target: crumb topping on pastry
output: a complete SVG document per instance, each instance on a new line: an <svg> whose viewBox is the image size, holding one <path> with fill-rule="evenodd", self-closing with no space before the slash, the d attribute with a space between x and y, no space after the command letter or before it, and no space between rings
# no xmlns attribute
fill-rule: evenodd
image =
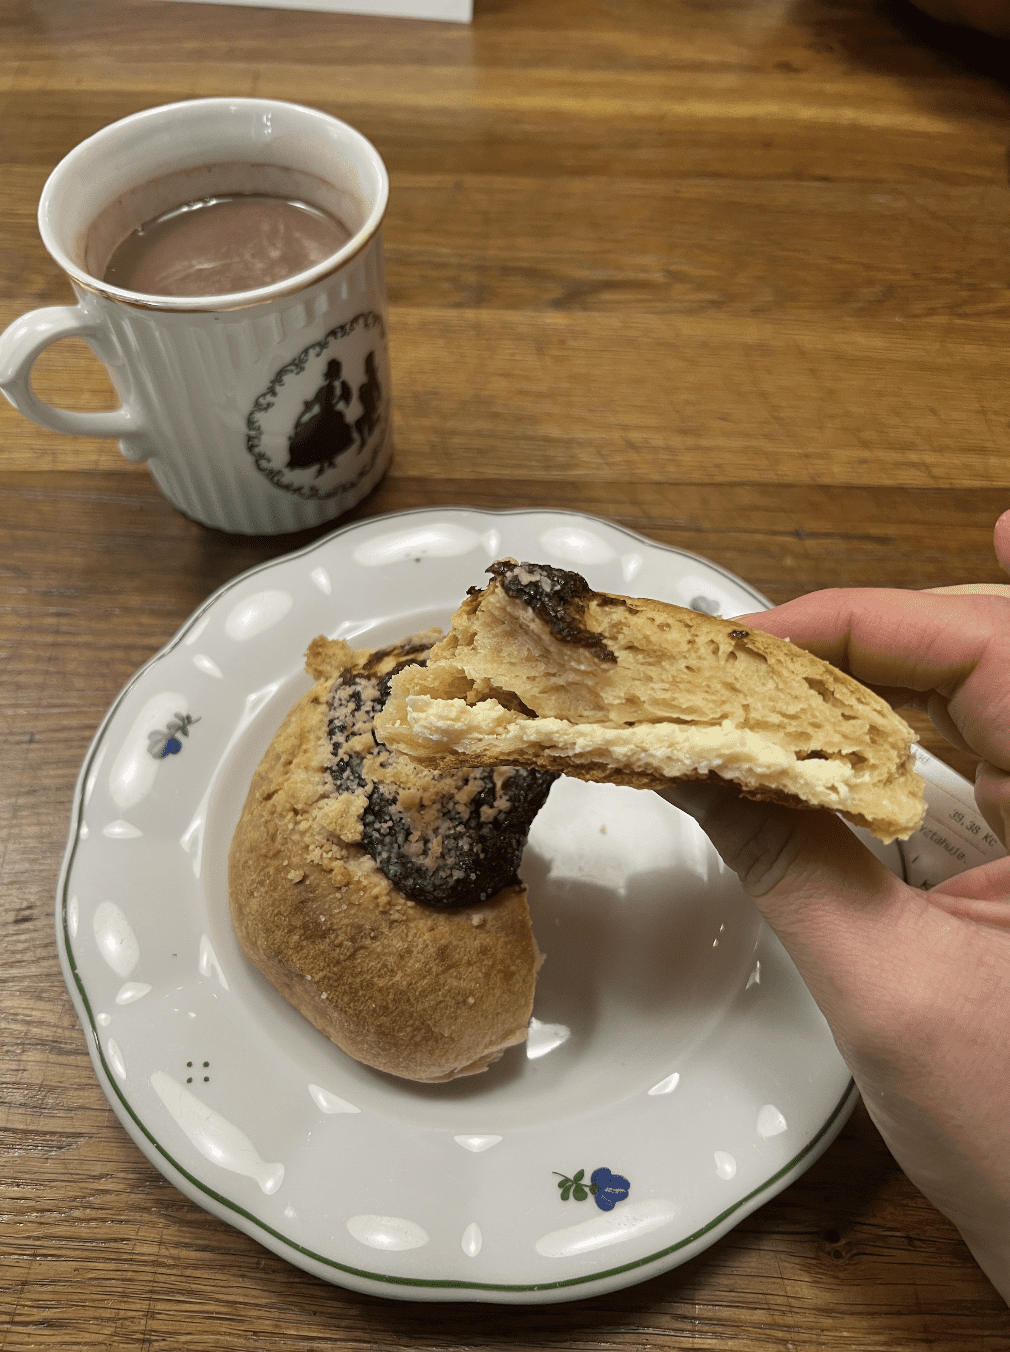
<svg viewBox="0 0 1010 1352"><path fill-rule="evenodd" d="M352 804L357 827L344 823L344 839L354 838L398 890L418 903L442 909L470 906L485 901L515 880L533 816L540 810L557 775L551 772L507 767L462 769L444 774L424 768L378 741L372 722L387 700L392 676L412 661L423 666L427 648L390 665L380 651L360 669L348 668L334 682L328 706L328 736L333 751L329 772L340 800Z"/></svg>

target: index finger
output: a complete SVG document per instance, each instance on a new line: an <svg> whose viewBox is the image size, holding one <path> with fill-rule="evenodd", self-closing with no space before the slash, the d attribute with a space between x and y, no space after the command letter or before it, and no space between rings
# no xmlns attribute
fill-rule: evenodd
<svg viewBox="0 0 1010 1352"><path fill-rule="evenodd" d="M999 595L953 595L884 589L836 589L807 595L769 611L733 619L791 641L870 685L920 692L936 691L946 700L950 716L966 743L989 763L1010 772L1010 599Z"/></svg>

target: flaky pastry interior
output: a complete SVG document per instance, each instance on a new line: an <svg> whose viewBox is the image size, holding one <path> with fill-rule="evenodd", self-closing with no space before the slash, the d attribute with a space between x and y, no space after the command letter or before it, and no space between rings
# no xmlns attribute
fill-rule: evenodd
<svg viewBox="0 0 1010 1352"><path fill-rule="evenodd" d="M922 780L914 770L913 731L881 698L847 674L792 644L749 627L658 601L594 592L577 573L505 559L492 566L490 585L469 595L453 617L451 631L430 653L426 666L408 666L393 679L390 696L375 725L383 742L431 766L520 764L554 770L583 779L659 789L687 780L716 779L736 784L745 795L798 807L831 809L885 841L907 837L920 825L925 811Z"/></svg>

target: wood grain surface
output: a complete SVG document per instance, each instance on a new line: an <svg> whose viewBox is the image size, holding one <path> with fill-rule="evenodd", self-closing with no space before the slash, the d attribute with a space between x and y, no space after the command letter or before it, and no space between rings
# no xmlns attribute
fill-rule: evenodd
<svg viewBox="0 0 1010 1352"><path fill-rule="evenodd" d="M116 118L156 103L209 94L261 94L304 101L353 122L377 145L391 172L386 248L396 419L396 460L386 480L352 518L417 506L564 507L595 514L728 566L776 601L830 585L925 586L1001 578L990 547L993 522L1010 504L1009 45L945 29L893 0L477 0L471 26L157 0L4 0L0 7L0 326L33 306L69 301L70 287L40 246L34 211L47 172L79 140ZM728 1352L993 1352L1010 1348L1010 1316L954 1232L898 1171L862 1109L805 1176L693 1262L612 1296L543 1307L425 1305L363 1297L309 1277L187 1201L147 1163L120 1127L96 1082L57 962L51 911L76 774L97 724L124 683L220 583L313 537L243 538L212 532L181 517L112 443L57 437L1 406L0 420L0 1348L242 1352L252 1349L724 1349ZM39 364L37 388L58 403L92 410L112 404L103 370L85 347L65 341ZM925 741L967 774L974 768L919 723Z"/></svg>

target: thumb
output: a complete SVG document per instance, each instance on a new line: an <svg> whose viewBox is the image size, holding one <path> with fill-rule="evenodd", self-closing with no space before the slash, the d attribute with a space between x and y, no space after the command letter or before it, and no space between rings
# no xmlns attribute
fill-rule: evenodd
<svg viewBox="0 0 1010 1352"><path fill-rule="evenodd" d="M743 798L731 787L708 783L684 783L661 791L661 796L696 819L783 943L830 1023L843 1016L858 991L864 1000L868 991L889 981L886 963L907 908L921 899L902 882L831 812L796 810Z"/></svg>

